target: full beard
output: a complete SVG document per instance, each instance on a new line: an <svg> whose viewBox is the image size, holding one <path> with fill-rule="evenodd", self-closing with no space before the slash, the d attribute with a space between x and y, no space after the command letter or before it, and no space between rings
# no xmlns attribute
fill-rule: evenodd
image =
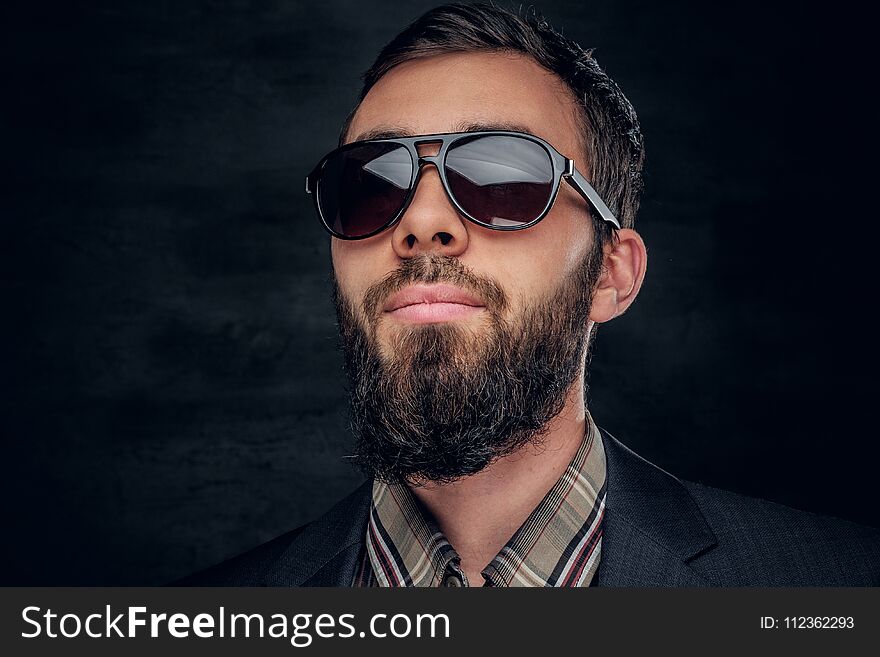
<svg viewBox="0 0 880 657"><path fill-rule="evenodd" d="M333 293L349 385L350 423L356 443L355 461L366 475L387 482L402 482L418 485L427 481L444 484L472 475L530 443L538 445L551 420L563 409L568 392L588 360L590 337L587 329L592 293L602 268L602 248L593 248L577 269L561 283L551 298L526 307L516 322L505 321L503 311L509 306L501 286L470 274L457 258L433 254L411 258L365 294L363 306L366 328L333 277ZM413 283L450 283L478 293L486 303L485 323L462 326L457 321L387 327L394 353L384 354L376 335L383 301L390 293Z"/></svg>

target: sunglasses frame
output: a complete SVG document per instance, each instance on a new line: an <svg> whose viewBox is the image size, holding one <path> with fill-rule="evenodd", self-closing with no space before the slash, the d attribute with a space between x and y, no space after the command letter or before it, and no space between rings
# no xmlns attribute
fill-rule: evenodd
<svg viewBox="0 0 880 657"><path fill-rule="evenodd" d="M395 225L403 216L414 198L424 164L433 164L437 170L445 192L451 203L462 216L473 223L482 227L502 231L514 231L526 229L535 225L545 217L555 202L563 178L588 202L603 221L609 222L617 229L621 228L617 219L583 175L577 170L574 160L564 156L545 140L527 133L511 131L471 131L467 132L441 133L395 138L371 139L352 142L339 147L324 156L306 178L306 192L312 195L316 211L323 226L335 238L351 241L365 239L376 235ZM470 215L459 203L452 192L446 177L445 163L448 151L462 140L470 140L485 136L509 136L525 139L541 146L549 156L553 170L552 188L546 206L536 218L524 224L513 226L499 226L485 223ZM363 145L373 143L392 143L405 147L409 153L412 161L412 175L405 199L399 211L379 228L365 235L354 237L338 234L332 227L322 211L318 191L318 185L324 169L329 160L343 152ZM420 156L417 149L418 145L440 143L440 149L435 156Z"/></svg>

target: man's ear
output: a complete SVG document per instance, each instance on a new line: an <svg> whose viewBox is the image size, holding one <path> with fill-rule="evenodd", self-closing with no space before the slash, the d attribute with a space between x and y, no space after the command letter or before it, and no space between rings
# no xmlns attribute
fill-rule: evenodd
<svg viewBox="0 0 880 657"><path fill-rule="evenodd" d="M623 313L635 299L643 282L646 270L647 254L643 240L635 230L625 228L618 231L604 250L603 267L592 301L590 320L597 323L606 322Z"/></svg>

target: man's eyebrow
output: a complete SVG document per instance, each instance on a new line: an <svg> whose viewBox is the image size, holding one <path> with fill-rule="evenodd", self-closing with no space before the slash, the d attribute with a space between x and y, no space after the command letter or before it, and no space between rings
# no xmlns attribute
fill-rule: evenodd
<svg viewBox="0 0 880 657"><path fill-rule="evenodd" d="M389 139L410 136L414 133L405 127L391 126L381 126L381 125L360 134L351 141L360 141L380 139Z"/></svg>
<svg viewBox="0 0 880 657"><path fill-rule="evenodd" d="M509 131L531 133L528 127L518 123L510 122L464 121L455 125L451 132ZM415 136L415 132L411 129L399 126L380 125L358 135L353 141L359 141L383 139L390 139Z"/></svg>
<svg viewBox="0 0 880 657"><path fill-rule="evenodd" d="M467 121L456 125L456 132L502 131L532 133L531 129L527 126L513 122L479 121Z"/></svg>

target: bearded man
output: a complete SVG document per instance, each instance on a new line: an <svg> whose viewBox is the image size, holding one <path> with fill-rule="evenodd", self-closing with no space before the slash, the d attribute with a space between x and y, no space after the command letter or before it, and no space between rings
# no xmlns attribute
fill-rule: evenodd
<svg viewBox="0 0 880 657"><path fill-rule="evenodd" d="M335 303L348 376L356 459L370 480L321 518L184 582L190 584L344 586L617 586L880 585L879 531L679 480L636 455L595 424L586 406L586 369L597 326L622 314L636 298L646 272L646 247L633 227L642 187L643 140L633 107L587 51L540 20L488 5L448 5L429 11L387 45L367 73L360 100L343 127L340 144L317 164L305 183L331 241Z"/></svg>

